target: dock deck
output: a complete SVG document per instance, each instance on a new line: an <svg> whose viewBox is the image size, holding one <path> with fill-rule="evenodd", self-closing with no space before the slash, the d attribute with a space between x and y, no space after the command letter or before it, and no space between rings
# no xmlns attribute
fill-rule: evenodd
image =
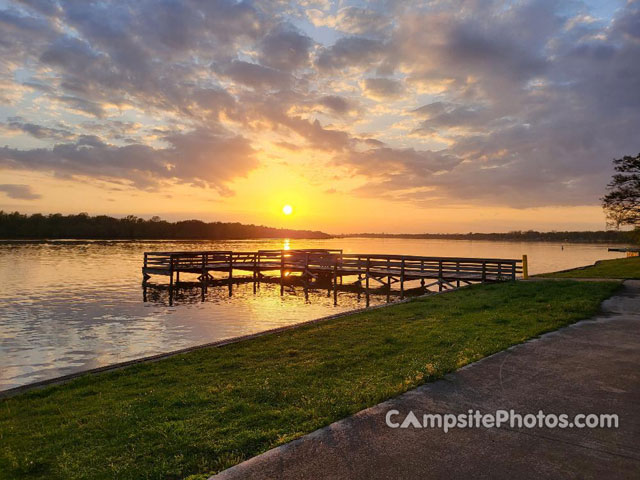
<svg viewBox="0 0 640 480"><path fill-rule="evenodd" d="M293 250L260 250L252 252L212 251L146 252L142 269L144 286L151 275L169 276L170 287L180 280L180 274L196 274L204 290L215 278L212 273L223 272L229 281L233 281L234 272L249 272L254 282L264 281L268 273L275 272L279 275L282 294L287 276L299 276L305 286L329 286L337 296L337 286L342 283L344 277L357 276L357 282L368 295L371 281L377 282L391 291L393 284L400 284L400 297L404 297L405 282L419 280L422 288L437 286L440 291L458 287L462 284L496 282L514 280L523 273L523 259L440 257L403 255L345 253L341 250L315 249L297 249Z"/></svg>

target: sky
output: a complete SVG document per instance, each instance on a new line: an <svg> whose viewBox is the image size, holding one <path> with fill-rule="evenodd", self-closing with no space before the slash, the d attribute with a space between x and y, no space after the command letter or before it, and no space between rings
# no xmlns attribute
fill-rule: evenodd
<svg viewBox="0 0 640 480"><path fill-rule="evenodd" d="M612 174L611 159L640 152L640 1L468 0L383 1L363 2L341 1L125 0L113 1L67 0L0 0L0 209L5 211L153 216L174 220L194 218L323 230L332 233L381 232L478 232L522 230L594 230L606 227L599 201ZM284 216L282 206L291 205L294 213Z"/></svg>

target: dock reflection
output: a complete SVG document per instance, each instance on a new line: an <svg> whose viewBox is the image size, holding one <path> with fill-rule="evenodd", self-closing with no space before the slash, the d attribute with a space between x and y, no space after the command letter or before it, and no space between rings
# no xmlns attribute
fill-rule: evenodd
<svg viewBox="0 0 640 480"><path fill-rule="evenodd" d="M172 285L151 283L147 282L142 285L143 302L169 306L174 306L204 302L219 302L223 297L230 298L238 294L242 299L250 294L255 296L261 294L261 287L267 287L267 294L277 296L285 296L304 297L306 303L311 303L316 298L322 297L327 298L334 297L334 305L338 305L343 298L347 303L362 302L368 308L371 304L388 303L401 299L401 292L390 290L385 286L369 289L368 294L360 280L335 285L328 281L326 285L319 282L312 284L306 282L298 276L289 276L282 282L280 278L272 278L264 277L257 281L252 277L237 277L230 279L210 280L204 287L202 281L186 281L176 282ZM426 288L420 285L414 288L405 290L403 296L408 297L422 295L430 291Z"/></svg>

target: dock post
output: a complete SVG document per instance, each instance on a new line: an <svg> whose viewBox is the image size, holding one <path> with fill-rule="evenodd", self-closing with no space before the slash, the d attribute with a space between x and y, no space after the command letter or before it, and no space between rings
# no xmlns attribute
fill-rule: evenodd
<svg viewBox="0 0 640 480"><path fill-rule="evenodd" d="M401 299L404 299L404 280L405 264L405 260L406 259L402 258L401 263L401 268L400 283L401 295Z"/></svg>
<svg viewBox="0 0 640 480"><path fill-rule="evenodd" d="M338 305L337 304L338 278L338 267L337 258L334 264L333 284L334 288L333 295L334 293L334 305Z"/></svg>
<svg viewBox="0 0 640 480"><path fill-rule="evenodd" d="M253 293L256 294L256 290L257 264L256 259L258 254L254 253L253 258Z"/></svg>
<svg viewBox="0 0 640 480"><path fill-rule="evenodd" d="M391 281L392 277L390 275L387 277L386 294L386 300L388 304L390 301L391 285Z"/></svg>
<svg viewBox="0 0 640 480"><path fill-rule="evenodd" d="M284 260L284 252L285 251L281 250L281 266L280 287L280 291L281 297L284 293L284 279L285 275L284 266L285 265Z"/></svg>
<svg viewBox="0 0 640 480"><path fill-rule="evenodd" d="M174 264L173 257L174 256L170 255L170 274L169 295L169 305L173 307L173 276Z"/></svg>
<svg viewBox="0 0 640 480"><path fill-rule="evenodd" d="M143 287L146 286L149 276L146 271L147 265L147 254L145 251L144 256L143 274L143 278L142 283Z"/></svg>
<svg viewBox="0 0 640 480"><path fill-rule="evenodd" d="M256 267L257 275L257 286L259 289L260 284L261 274L260 265L261 263L260 254L258 251L257 256L257 269Z"/></svg>
<svg viewBox="0 0 640 480"><path fill-rule="evenodd" d="M365 284L366 302L366 306L368 307L370 303L369 285L370 267L370 257L367 257L366 265L365 278Z"/></svg>
<svg viewBox="0 0 640 480"><path fill-rule="evenodd" d="M233 254L231 251L228 256L229 265L228 276L228 282L229 294L230 298L232 296L233 284Z"/></svg>
<svg viewBox="0 0 640 480"><path fill-rule="evenodd" d="M387 294L386 296L387 302L390 302L390 298L391 284L392 278L391 273L390 260L388 257L386 263L387 272L388 276L387 277L387 287L386 285Z"/></svg>
<svg viewBox="0 0 640 480"><path fill-rule="evenodd" d="M304 271L302 277L304 288L307 289L308 287L307 280L311 277L309 267L309 252L305 252L305 262Z"/></svg>
<svg viewBox="0 0 640 480"><path fill-rule="evenodd" d="M208 256L205 252L202 257L202 266L201 264L202 271L201 278L203 294L203 300L204 298L204 293L207 289L208 285L208 277L207 279L208 274L207 269L208 260Z"/></svg>
<svg viewBox="0 0 640 480"><path fill-rule="evenodd" d="M528 273L528 259L526 254L522 256L523 274L523 279L526 280L527 280L529 276Z"/></svg>

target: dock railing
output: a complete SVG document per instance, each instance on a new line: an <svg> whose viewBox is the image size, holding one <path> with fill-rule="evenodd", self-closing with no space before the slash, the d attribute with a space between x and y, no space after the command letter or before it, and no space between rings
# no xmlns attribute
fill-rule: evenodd
<svg viewBox="0 0 640 480"><path fill-rule="evenodd" d="M170 276L169 286L173 287L175 275L176 282L180 282L180 273L196 273L205 292L209 282L214 280L211 272L226 272L230 294L234 270L252 272L255 292L257 282L269 280L264 273L279 272L281 295L288 277L296 273L306 287L323 284L333 290L335 303L337 298L338 285L343 283L343 277L357 276L356 285L365 292L368 305L371 282L375 282L390 297L393 284L399 284L401 299L405 294L405 283L419 280L421 289L426 290L435 285L439 291L448 290L473 283L498 282L528 277L526 255L521 259L446 257L382 254L366 254L346 253L337 249L299 249L261 250L251 252L237 252L222 250L206 251L144 252L143 286L153 274Z"/></svg>

